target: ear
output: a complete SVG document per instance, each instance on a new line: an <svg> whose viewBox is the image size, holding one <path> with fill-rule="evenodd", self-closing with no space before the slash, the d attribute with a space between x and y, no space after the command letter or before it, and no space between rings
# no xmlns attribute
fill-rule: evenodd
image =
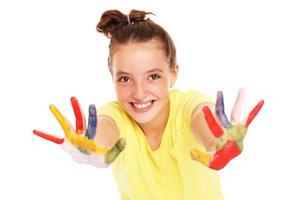
<svg viewBox="0 0 300 200"><path fill-rule="evenodd" d="M177 79L178 76L179 66L178 64L175 64L173 68L172 66L171 73L171 83L170 87L172 87L175 83Z"/></svg>

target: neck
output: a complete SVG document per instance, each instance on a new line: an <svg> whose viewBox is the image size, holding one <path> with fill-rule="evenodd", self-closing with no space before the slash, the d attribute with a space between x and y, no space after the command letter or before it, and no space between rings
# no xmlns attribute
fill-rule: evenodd
<svg viewBox="0 0 300 200"><path fill-rule="evenodd" d="M143 131L146 136L148 137L152 137L159 136L163 134L165 128L168 121L170 109L170 103L168 100L167 106L164 106L164 107L153 120L145 124L138 124Z"/></svg>

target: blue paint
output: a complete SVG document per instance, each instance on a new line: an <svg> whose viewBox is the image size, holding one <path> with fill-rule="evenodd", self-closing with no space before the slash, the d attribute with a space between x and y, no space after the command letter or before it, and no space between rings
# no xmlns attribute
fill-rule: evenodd
<svg viewBox="0 0 300 200"><path fill-rule="evenodd" d="M97 121L97 114L96 110L95 105L91 104L89 107L89 114L88 121L88 125L86 133L86 137L91 140L94 139L95 135L96 135Z"/></svg>
<svg viewBox="0 0 300 200"><path fill-rule="evenodd" d="M224 128L227 128L231 126L230 122L229 122L227 117L224 111L224 102L223 95L222 91L218 91L217 95L216 106L216 113L219 120Z"/></svg>

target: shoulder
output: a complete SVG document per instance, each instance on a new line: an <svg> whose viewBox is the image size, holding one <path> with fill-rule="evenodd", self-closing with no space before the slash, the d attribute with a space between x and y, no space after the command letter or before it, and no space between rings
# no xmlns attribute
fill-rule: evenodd
<svg viewBox="0 0 300 200"><path fill-rule="evenodd" d="M108 117L114 121L118 126L120 126L123 124L124 120L125 119L127 115L123 108L121 106L119 102L117 101L111 101L102 106L97 109L97 116L103 116ZM120 128L122 127L118 127Z"/></svg>
<svg viewBox="0 0 300 200"><path fill-rule="evenodd" d="M113 101L109 102L102 106L98 108L97 113L97 115L112 115L121 114L125 112L122 108L119 102L117 101Z"/></svg>
<svg viewBox="0 0 300 200"><path fill-rule="evenodd" d="M214 100L208 96L197 90L189 89L191 90L184 91L177 89L173 89L169 91L169 95L170 99L177 103L186 103L191 104L189 103L197 104L206 103L213 104L214 102Z"/></svg>
<svg viewBox="0 0 300 200"><path fill-rule="evenodd" d="M200 92L201 91L193 90L182 91L180 90L176 89L171 91L170 92L171 110L176 116L177 121L179 120L180 123L185 127L189 127L191 123L193 115L204 106L207 105L212 105L214 104L214 100L208 96Z"/></svg>

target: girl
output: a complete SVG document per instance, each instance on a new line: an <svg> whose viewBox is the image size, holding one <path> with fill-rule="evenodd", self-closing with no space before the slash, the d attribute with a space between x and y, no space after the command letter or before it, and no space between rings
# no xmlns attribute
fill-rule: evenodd
<svg viewBox="0 0 300 200"><path fill-rule="evenodd" d="M231 123L227 119L224 110L222 92L218 93L216 108L216 121L210 110L215 110L214 102L210 98L195 91L182 92L176 89L170 89L176 81L179 67L176 62L176 51L172 39L163 28L145 16L152 13L142 11L132 10L128 16L117 10L110 10L103 13L96 29L110 38L108 65L114 84L117 97L117 101L111 102L102 107L96 112L95 106L90 105L88 126L86 129L84 117L76 98L71 98L76 118L76 132L72 129L71 125L53 105L49 107L60 123L66 134L66 138L62 139L34 130L35 134L59 144L77 161L103 167L111 164L122 200L164 200L168 199L177 200L223 200L218 174L215 169L221 169L234 157L242 151L242 142L248 126L262 106L263 100L258 104L250 114L245 123L238 123L241 101L243 97L243 89L239 94L233 110Z"/></svg>

